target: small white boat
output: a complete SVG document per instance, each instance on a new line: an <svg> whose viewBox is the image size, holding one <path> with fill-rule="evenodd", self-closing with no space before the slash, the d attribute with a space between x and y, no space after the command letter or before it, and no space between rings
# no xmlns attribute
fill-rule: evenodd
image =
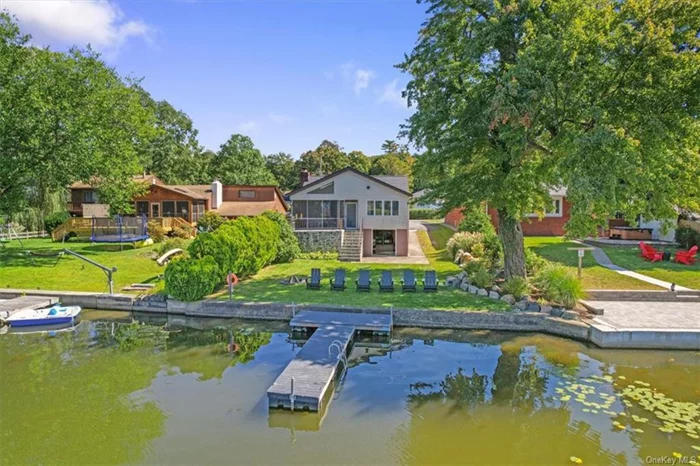
<svg viewBox="0 0 700 466"><path fill-rule="evenodd" d="M24 310L16 313L5 320L13 327L19 327L40 326L53 325L72 324L77 321L79 315L82 310L80 306L64 306L57 304L48 308L32 310Z"/></svg>

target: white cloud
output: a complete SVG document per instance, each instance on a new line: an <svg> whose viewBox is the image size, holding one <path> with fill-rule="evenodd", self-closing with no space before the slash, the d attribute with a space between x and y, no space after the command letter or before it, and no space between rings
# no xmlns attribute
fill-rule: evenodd
<svg viewBox="0 0 700 466"><path fill-rule="evenodd" d="M340 74L345 84L351 86L355 95L359 96L363 91L369 87L370 81L376 77L376 75L373 70L365 68L361 68L353 61L348 61L340 66ZM326 72L325 74L327 78L332 79L333 75Z"/></svg>
<svg viewBox="0 0 700 466"><path fill-rule="evenodd" d="M401 108L408 108L407 101L402 96L402 90L398 88L398 80L396 79L386 85L383 89L379 96L378 102L382 103L386 103L394 105Z"/></svg>
<svg viewBox="0 0 700 466"><path fill-rule="evenodd" d="M287 115L279 113L271 112L268 116L271 121L278 124L283 124L292 121L291 117Z"/></svg>
<svg viewBox="0 0 700 466"><path fill-rule="evenodd" d="M24 31L31 34L35 43L46 45L57 43L64 45L74 45L83 46L89 43L97 50L114 54L128 39L140 37L150 43L153 29L141 20L128 20L122 11L115 3L108 1L82 0L5 0L0 2L9 12L17 16Z"/></svg>
<svg viewBox="0 0 700 466"><path fill-rule="evenodd" d="M236 126L235 129L237 133L249 135L257 131L259 127L257 122L254 120L248 120Z"/></svg>

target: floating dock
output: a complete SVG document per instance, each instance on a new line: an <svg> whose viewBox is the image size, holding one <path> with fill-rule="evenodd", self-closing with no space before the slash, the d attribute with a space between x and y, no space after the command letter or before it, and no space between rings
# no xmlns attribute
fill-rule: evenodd
<svg viewBox="0 0 700 466"><path fill-rule="evenodd" d="M392 326L392 316L388 314L374 314L312 311L302 311L295 316L290 323L293 330L316 329L303 347L267 391L269 407L296 410L323 411L327 393L338 375L339 366L343 371L347 363L347 356L357 332L390 333Z"/></svg>
<svg viewBox="0 0 700 466"><path fill-rule="evenodd" d="M33 309L39 309L52 306L60 300L56 297L32 296L21 296L14 298L0 301L0 319L6 319L16 313L21 311Z"/></svg>

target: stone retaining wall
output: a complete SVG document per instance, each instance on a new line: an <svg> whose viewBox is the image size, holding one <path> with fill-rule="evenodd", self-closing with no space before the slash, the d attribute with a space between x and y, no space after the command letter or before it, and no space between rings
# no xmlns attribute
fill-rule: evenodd
<svg viewBox="0 0 700 466"><path fill-rule="evenodd" d="M342 230L296 230L295 233L299 241L300 248L303 253L318 252L339 252L341 248L342 238Z"/></svg>
<svg viewBox="0 0 700 466"><path fill-rule="evenodd" d="M586 290L586 301L669 301L700 302L700 291L695 290L687 291L678 291L674 292L663 290Z"/></svg>

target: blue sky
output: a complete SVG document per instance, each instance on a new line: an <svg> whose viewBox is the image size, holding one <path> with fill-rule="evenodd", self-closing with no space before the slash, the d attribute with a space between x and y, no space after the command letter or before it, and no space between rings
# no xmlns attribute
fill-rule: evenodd
<svg viewBox="0 0 700 466"><path fill-rule="evenodd" d="M413 48L426 6L410 0L376 1L119 1L106 2L49 0L0 0L0 5L16 14L24 31L33 34L35 43L62 50L72 44L93 44L120 73L144 78L144 87L157 99L164 99L191 116L200 133L200 142L207 148L215 150L234 132L247 133L264 153L289 152L296 158L304 151L315 148L323 139L335 140L347 150L361 150L367 154L379 154L382 141L396 138L400 125L411 113L399 95L409 78L393 67Z"/></svg>

